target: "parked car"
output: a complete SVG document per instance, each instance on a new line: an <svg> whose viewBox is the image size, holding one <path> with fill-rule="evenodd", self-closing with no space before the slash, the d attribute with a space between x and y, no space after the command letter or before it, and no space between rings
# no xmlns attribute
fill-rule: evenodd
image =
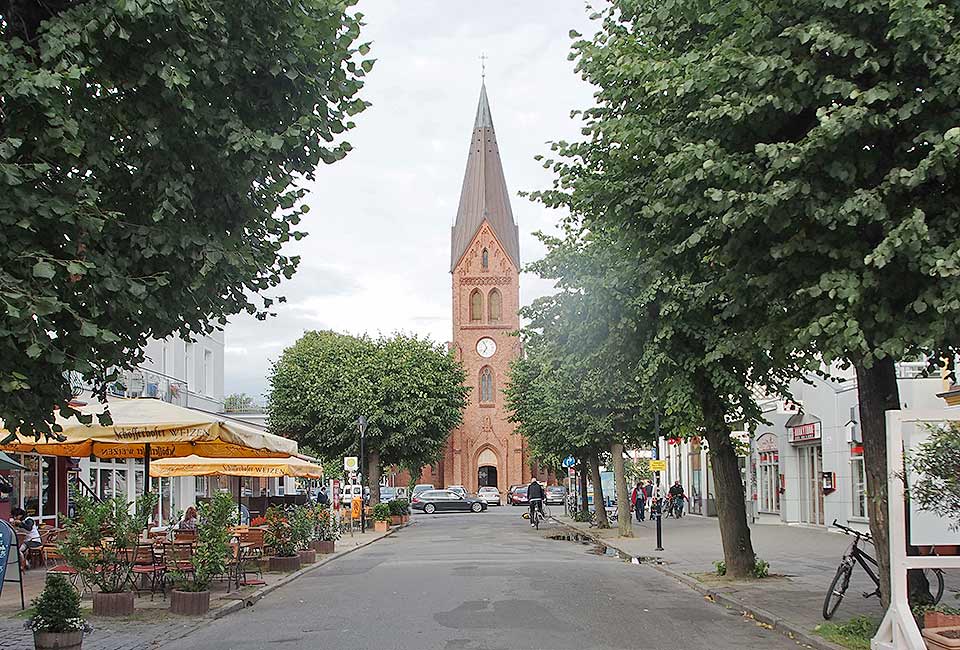
<svg viewBox="0 0 960 650"><path fill-rule="evenodd" d="M545 492L545 503L549 505L563 505L566 494L566 488L562 486L547 486Z"/></svg>
<svg viewBox="0 0 960 650"><path fill-rule="evenodd" d="M501 496L496 487L488 486L480 488L477 495L479 498L489 505L494 505L501 506Z"/></svg>
<svg viewBox="0 0 960 650"><path fill-rule="evenodd" d="M397 488L385 486L380 486L380 501L385 502L393 500L398 498L397 493Z"/></svg>
<svg viewBox="0 0 960 650"><path fill-rule="evenodd" d="M487 510L487 504L480 499L468 496L464 497L450 490L425 490L413 497L410 505L412 509L422 511L427 514L432 514L436 512L450 512L454 511L469 512L479 512Z"/></svg>
<svg viewBox="0 0 960 650"><path fill-rule="evenodd" d="M462 497L467 497L468 493L465 487L461 485L456 485L452 486L447 486L446 490L452 491L458 494Z"/></svg>
<svg viewBox="0 0 960 650"><path fill-rule="evenodd" d="M509 496L509 503L514 506L525 505L528 503L527 492L528 486L524 485L514 487Z"/></svg>
<svg viewBox="0 0 960 650"><path fill-rule="evenodd" d="M413 488L411 494L411 501L419 494L426 491L435 489L434 485L430 484L416 484Z"/></svg>

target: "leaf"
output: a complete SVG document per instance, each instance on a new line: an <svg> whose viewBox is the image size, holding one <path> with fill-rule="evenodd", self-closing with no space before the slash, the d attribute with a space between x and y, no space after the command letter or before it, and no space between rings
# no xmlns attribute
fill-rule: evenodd
<svg viewBox="0 0 960 650"><path fill-rule="evenodd" d="M32 273L34 277L49 279L54 277L55 273L54 267L48 262L44 260L41 260L34 264L32 269Z"/></svg>

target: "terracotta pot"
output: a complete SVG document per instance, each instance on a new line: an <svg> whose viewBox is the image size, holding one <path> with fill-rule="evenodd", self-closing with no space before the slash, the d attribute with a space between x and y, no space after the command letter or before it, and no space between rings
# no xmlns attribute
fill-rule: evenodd
<svg viewBox="0 0 960 650"><path fill-rule="evenodd" d="M300 557L297 555L290 557L283 557L271 556L268 560L268 571L286 572L290 572L299 570L301 566Z"/></svg>
<svg viewBox="0 0 960 650"><path fill-rule="evenodd" d="M71 632L34 632L34 646L36 650L80 650L83 639L83 631L73 631Z"/></svg>
<svg viewBox="0 0 960 650"><path fill-rule="evenodd" d="M929 650L956 650L960 649L960 626L952 626L950 627L926 628L922 631L922 635Z"/></svg>
<svg viewBox="0 0 960 650"><path fill-rule="evenodd" d="M931 611L924 613L924 628L934 628L945 627L960 626L960 615L952 614L946 614L941 612Z"/></svg>
<svg viewBox="0 0 960 650"><path fill-rule="evenodd" d="M316 562L316 551L312 549L308 549L306 550L301 550L298 554L301 565L307 564L311 564Z"/></svg>
<svg viewBox="0 0 960 650"><path fill-rule="evenodd" d="M403 523L403 519L402 515L391 515L391 525L395 526L399 526Z"/></svg>
<svg viewBox="0 0 960 650"><path fill-rule="evenodd" d="M404 514L403 517L403 523L408 523L410 520L411 515L409 514Z"/></svg>
<svg viewBox="0 0 960 650"><path fill-rule="evenodd" d="M124 616L132 615L134 611L134 592L128 592L113 593L95 592L93 595L93 611L94 615L107 617Z"/></svg>
<svg viewBox="0 0 960 650"><path fill-rule="evenodd" d="M174 589L171 593L170 608L171 613L194 616L206 614L210 608L210 590L194 592L186 591L182 591Z"/></svg>
<svg viewBox="0 0 960 650"><path fill-rule="evenodd" d="M386 521L375 521L375 532L387 532L390 527L390 522Z"/></svg>
<svg viewBox="0 0 960 650"><path fill-rule="evenodd" d="M317 540L312 543L314 551L320 554L330 554L335 552L335 541L329 541Z"/></svg>

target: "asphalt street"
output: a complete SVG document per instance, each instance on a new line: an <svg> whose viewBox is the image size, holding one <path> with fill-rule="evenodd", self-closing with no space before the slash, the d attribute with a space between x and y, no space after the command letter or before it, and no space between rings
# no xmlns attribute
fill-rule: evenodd
<svg viewBox="0 0 960 650"><path fill-rule="evenodd" d="M434 650L607 649L656 650L797 649L800 645L711 603L652 568L593 553L590 546L545 538L549 534L565 532L547 523L539 533L521 518L522 508L501 507L482 514L414 515L414 524L385 539L323 566L264 598L254 606L217 621L163 648L173 650L354 650Z"/></svg>

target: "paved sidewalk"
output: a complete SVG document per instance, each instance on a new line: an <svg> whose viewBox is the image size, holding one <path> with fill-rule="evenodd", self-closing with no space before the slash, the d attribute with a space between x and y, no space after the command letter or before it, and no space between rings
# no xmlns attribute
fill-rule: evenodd
<svg viewBox="0 0 960 650"><path fill-rule="evenodd" d="M84 639L83 650L144 650L156 648L186 635L218 618L240 611L254 604L264 595L331 561L391 534L403 526L393 528L387 533L378 533L370 529L364 534L345 535L337 542L335 554L317 556L317 562L291 574L263 573L266 586L248 587L227 594L221 585L214 585L215 590L211 597L211 611L204 617L185 617L168 613L169 599L165 600L158 595L151 603L148 595L138 598L136 604L137 610L131 618L117 619L93 617L90 609L92 603L88 595L82 602L85 612L85 617L95 630ZM22 628L27 616L19 610L19 593L16 586L9 583L4 588L0 610L0 650L25 650L33 647L32 633Z"/></svg>
<svg viewBox="0 0 960 650"><path fill-rule="evenodd" d="M618 538L616 528L599 531L555 513L556 520L600 539L609 546L631 556L662 558L664 568L686 583L726 605L740 604L758 613L761 620L768 618L767 623L780 624L781 631L800 630L812 636L814 628L823 621L821 611L824 597L841 558L851 540L846 536L817 528L770 523L756 523L751 528L752 541L758 557L769 562L771 577L761 580L739 581L716 577L713 562L723 558L718 522L715 518L686 516L679 520L665 519L662 526L664 552L656 552L655 523L633 523L634 538ZM883 613L878 598L864 599L860 593L875 589L868 577L857 566L847 594L833 620L844 621L859 615L881 618ZM837 647L822 641L819 647ZM947 583L948 590L959 585Z"/></svg>

